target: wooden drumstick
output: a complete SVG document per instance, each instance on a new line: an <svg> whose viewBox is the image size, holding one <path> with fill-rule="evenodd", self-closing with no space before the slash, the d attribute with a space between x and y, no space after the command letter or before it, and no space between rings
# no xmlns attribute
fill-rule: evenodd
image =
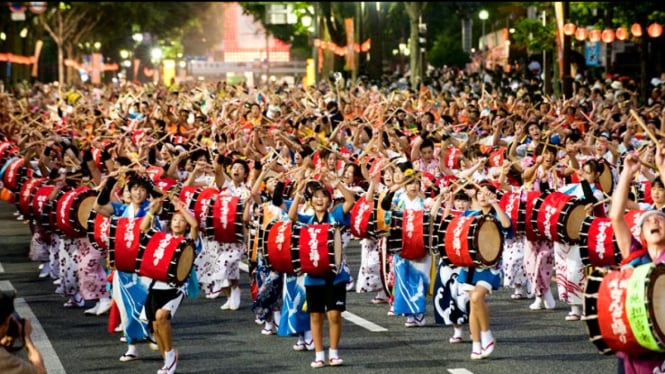
<svg viewBox="0 0 665 374"><path fill-rule="evenodd" d="M649 137L654 143L654 144L658 144L658 140L651 130L649 129L641 118L634 109L631 109L630 112L633 117L646 133Z"/></svg>
<svg viewBox="0 0 665 374"><path fill-rule="evenodd" d="M608 197L595 203L591 206L594 208L597 206L608 202L611 201L612 198L610 197Z"/></svg>

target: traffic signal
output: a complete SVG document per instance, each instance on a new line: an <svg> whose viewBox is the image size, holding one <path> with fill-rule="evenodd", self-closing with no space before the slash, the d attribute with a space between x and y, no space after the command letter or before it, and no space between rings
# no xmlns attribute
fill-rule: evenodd
<svg viewBox="0 0 665 374"><path fill-rule="evenodd" d="M426 24L422 23L420 23L418 27L419 28L418 35L418 45L421 53L426 51L426 38L427 28Z"/></svg>

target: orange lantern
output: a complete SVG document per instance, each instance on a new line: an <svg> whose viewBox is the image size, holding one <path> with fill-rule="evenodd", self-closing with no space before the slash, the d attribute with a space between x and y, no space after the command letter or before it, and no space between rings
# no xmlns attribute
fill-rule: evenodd
<svg viewBox="0 0 665 374"><path fill-rule="evenodd" d="M631 33L636 37L641 37L642 35L642 28L640 24L638 23L634 23L631 27Z"/></svg>
<svg viewBox="0 0 665 374"><path fill-rule="evenodd" d="M655 22L648 26L647 31L648 35L653 38L657 38L662 35L663 29L663 27L659 24Z"/></svg>
<svg viewBox="0 0 665 374"><path fill-rule="evenodd" d="M576 25L572 23L568 23L564 25L563 30L565 35L570 36L574 34L575 34L576 29Z"/></svg>
<svg viewBox="0 0 665 374"><path fill-rule="evenodd" d="M580 27L582 28L577 28L575 32L575 38L579 41L583 41L585 40L587 36L587 32L586 28Z"/></svg>
<svg viewBox="0 0 665 374"><path fill-rule="evenodd" d="M601 31L598 29L594 29L589 32L589 40L594 43L600 41L601 39Z"/></svg>
<svg viewBox="0 0 665 374"><path fill-rule="evenodd" d="M615 38L615 34L614 30L610 29L606 29L602 31L601 37L603 42L608 44L613 42Z"/></svg>
<svg viewBox="0 0 665 374"><path fill-rule="evenodd" d="M627 30L623 27L618 27L615 34L616 38L617 39L623 41L628 39L628 34Z"/></svg>

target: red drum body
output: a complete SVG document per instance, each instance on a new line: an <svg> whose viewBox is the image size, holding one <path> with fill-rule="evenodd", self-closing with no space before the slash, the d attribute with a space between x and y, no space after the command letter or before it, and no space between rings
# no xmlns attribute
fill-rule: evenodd
<svg viewBox="0 0 665 374"><path fill-rule="evenodd" d="M192 268L195 256L195 244L193 240L180 236L173 236L162 231L150 230L148 235L142 238L136 265L138 273L143 276L148 277L155 280L169 283L175 286L179 286L184 283L189 275Z"/></svg>
<svg viewBox="0 0 665 374"><path fill-rule="evenodd" d="M488 159L489 166L494 167L498 167L502 166L505 160L505 147L499 147L499 148L491 152L490 153Z"/></svg>
<svg viewBox="0 0 665 374"><path fill-rule="evenodd" d="M274 271L292 275L308 274L312 276L326 276L337 272L341 266L342 254L342 242L341 229L328 224L293 225L291 221L276 221L267 225L265 232L265 246L264 257L268 267Z"/></svg>
<svg viewBox="0 0 665 374"><path fill-rule="evenodd" d="M112 217L109 234L109 264L111 268L126 272L134 272L138 269L137 265L140 243L140 225L142 218L134 218Z"/></svg>
<svg viewBox="0 0 665 374"><path fill-rule="evenodd" d="M25 160L22 158L18 158L13 160L7 161L11 163L6 167L3 176L3 180L4 186L13 192L18 193L20 189L21 185L25 180L27 178L32 176L32 169L29 169L23 165Z"/></svg>
<svg viewBox="0 0 665 374"><path fill-rule="evenodd" d="M430 250L430 237L431 233L429 228L430 223L429 215L421 210L404 209L400 214L392 214L392 226L389 233L388 246L388 250L392 253L397 253L400 257L411 260L416 260L425 257Z"/></svg>
<svg viewBox="0 0 665 374"><path fill-rule="evenodd" d="M296 225L292 234L292 245L297 247L293 249L298 251L301 272L313 276L321 277L336 273L340 269L342 257L342 242L341 229L329 224L310 224L302 226Z"/></svg>
<svg viewBox="0 0 665 374"><path fill-rule="evenodd" d="M24 182L21 187L19 192L18 199L18 208L21 213L24 217L28 219L33 217L33 197L36 191L45 180L45 178L32 178Z"/></svg>
<svg viewBox="0 0 665 374"><path fill-rule="evenodd" d="M520 216L524 217L524 231L527 239L533 242L540 240L545 239L544 235L537 230L538 218L538 211L543 200L539 197L543 195L538 191L527 191L525 199L522 203L520 209Z"/></svg>
<svg viewBox="0 0 665 374"><path fill-rule="evenodd" d="M9 158L17 155L19 149L11 142L0 142L0 163L4 164Z"/></svg>
<svg viewBox="0 0 665 374"><path fill-rule="evenodd" d="M510 217L513 229L516 235L523 234L525 233L525 211L521 209L522 205L520 192L506 192L501 197L499 204L506 214Z"/></svg>
<svg viewBox="0 0 665 374"><path fill-rule="evenodd" d="M443 238L439 247L442 260L455 266L474 267L482 268L495 266L500 259L503 246L503 237L499 225L493 216L455 216L451 215L446 218L440 228L439 233Z"/></svg>
<svg viewBox="0 0 665 374"><path fill-rule="evenodd" d="M55 206L54 201L50 201L49 197L55 188L53 185L41 185L36 191L32 200L32 211L39 226L46 231L51 231L56 229L54 213L55 213L54 208ZM53 215L53 221L51 218Z"/></svg>
<svg viewBox="0 0 665 374"><path fill-rule="evenodd" d="M195 200L193 206L192 211L199 225L201 232L205 232L207 228L207 217L212 206L213 206L215 198L219 193L219 189L212 187L204 187L199 190L195 197Z"/></svg>
<svg viewBox="0 0 665 374"><path fill-rule="evenodd" d="M179 198L186 206L188 210L193 210L193 206L199 191L201 187L193 186L182 186L179 193Z"/></svg>
<svg viewBox="0 0 665 374"><path fill-rule="evenodd" d="M537 221L537 229L540 234L553 241L568 244L576 244L579 240L581 226L586 214L584 207L574 196L567 195L557 191L553 191L543 198L538 210Z"/></svg>
<svg viewBox="0 0 665 374"><path fill-rule="evenodd" d="M56 209L56 222L59 229L66 235L73 238L78 238L86 235L87 225L88 219L96 198L96 193L88 187L84 186L66 192L57 200Z"/></svg>
<svg viewBox="0 0 665 374"><path fill-rule="evenodd" d="M293 225L291 221L275 221L267 225L264 234L264 258L268 267L274 271L290 275L300 274L299 258L297 249L293 250L291 245L292 239Z"/></svg>
<svg viewBox="0 0 665 374"><path fill-rule="evenodd" d="M244 236L242 218L244 207L244 202L241 202L239 196L222 195L218 195L207 218L208 219L207 226L209 231L212 228L214 239L221 243L239 243L243 241Z"/></svg>
<svg viewBox="0 0 665 374"><path fill-rule="evenodd" d="M618 266L621 262L622 256L613 234L611 219L606 217L598 217L588 216L583 220L580 236L580 251L581 259L584 265L597 267Z"/></svg>
<svg viewBox="0 0 665 374"><path fill-rule="evenodd" d="M109 247L109 239L111 222L110 218L96 212L97 211L92 210L88 219L87 234L89 241L94 248L100 251L106 251Z"/></svg>
<svg viewBox="0 0 665 374"><path fill-rule="evenodd" d="M380 199L376 198L369 202L364 195L356 201L350 213L351 217L351 223L350 230L351 234L358 238L363 239L367 238L376 239L388 232L390 228L385 222L385 211L380 206Z"/></svg>
<svg viewBox="0 0 665 374"><path fill-rule="evenodd" d="M665 334L663 329L665 325L665 300L663 295L665 283L665 264L655 264L651 263L632 268L628 268L607 272L597 270L589 277L585 288L584 307L585 320L587 324L587 331L591 339L603 354L620 351L633 355L640 355L655 352L665 352Z"/></svg>

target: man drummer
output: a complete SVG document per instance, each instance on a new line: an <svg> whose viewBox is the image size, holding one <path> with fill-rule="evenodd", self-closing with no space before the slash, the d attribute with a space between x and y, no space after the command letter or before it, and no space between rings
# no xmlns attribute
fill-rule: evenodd
<svg viewBox="0 0 665 374"><path fill-rule="evenodd" d="M641 231L640 238L634 237L624 217L630 187L633 177L640 167L639 153L633 151L626 155L623 169L620 175L616 190L613 194L610 210L610 216L616 242L621 251L626 266L636 266L652 262L657 263L665 263L665 214L660 210L650 210L642 216L639 226ZM618 352L619 364L619 372L630 373L651 373L660 372L665 365L665 354L653 352L652 354L637 356L631 355L625 352ZM659 143L656 150L656 165L661 176L665 174L665 148ZM642 247L645 242L646 248Z"/></svg>

